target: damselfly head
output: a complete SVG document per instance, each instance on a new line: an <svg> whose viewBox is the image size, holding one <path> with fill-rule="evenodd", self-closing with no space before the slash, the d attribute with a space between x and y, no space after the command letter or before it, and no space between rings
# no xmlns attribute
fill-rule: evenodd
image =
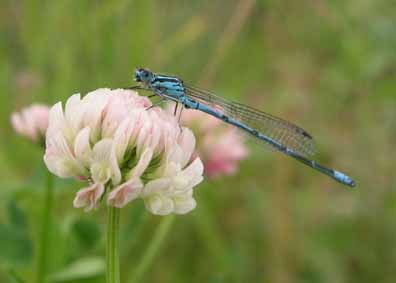
<svg viewBox="0 0 396 283"><path fill-rule="evenodd" d="M152 79L154 75L152 72L146 69L141 68L137 68L135 71L135 80L136 82L149 83Z"/></svg>

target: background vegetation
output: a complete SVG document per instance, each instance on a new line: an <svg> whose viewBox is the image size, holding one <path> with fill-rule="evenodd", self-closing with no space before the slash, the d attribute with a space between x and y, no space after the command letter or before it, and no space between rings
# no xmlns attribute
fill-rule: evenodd
<svg viewBox="0 0 396 283"><path fill-rule="evenodd" d="M189 215L178 217L172 221L148 214L139 200L123 209L122 258L123 282L133 282L133 276L159 228L167 232L165 241L151 249L152 261L146 257L147 271L142 276L142 282L325 282L394 282L396 275L396 194L395 190L396 98L396 10L393 1L382 0L318 1L264 0L170 1L71 1L3 0L0 7L0 283L18 282L16 277L31 278L34 271L35 249L45 175L41 150L15 135L9 123L10 112L37 101L52 104L77 92L83 93L101 87L121 87L131 85L134 66L144 66L160 72L180 75L184 80L295 122L315 134L318 151L317 160L345 171L357 180L357 189L349 189L275 152L252 146L252 156L242 163L240 172L234 176L205 181L196 192L198 207ZM105 209L89 214L72 208L74 193L83 185L73 181L57 179L51 248L50 282L104 282L103 270Z"/></svg>

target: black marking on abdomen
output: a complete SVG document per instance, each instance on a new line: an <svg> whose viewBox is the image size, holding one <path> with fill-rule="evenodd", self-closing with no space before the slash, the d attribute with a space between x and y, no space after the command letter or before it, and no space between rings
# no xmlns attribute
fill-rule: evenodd
<svg viewBox="0 0 396 283"><path fill-rule="evenodd" d="M302 135L309 138L309 139L313 139L313 138L308 132L304 131L302 131Z"/></svg>

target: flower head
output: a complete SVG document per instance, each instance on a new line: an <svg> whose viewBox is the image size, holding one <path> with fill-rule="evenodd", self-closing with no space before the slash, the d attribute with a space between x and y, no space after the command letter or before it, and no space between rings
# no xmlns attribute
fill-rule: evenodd
<svg viewBox="0 0 396 283"><path fill-rule="evenodd" d="M148 210L155 214L187 213L196 206L192 195L193 189L202 179L202 162L198 157L190 164L191 157L195 144L195 139L191 131L186 128L181 129L174 117L157 107L147 110L151 105L151 101L130 90L122 90L98 89L81 98L79 94L71 96L66 103L64 111L61 103L54 104L50 112L44 160L49 170L56 175L64 178L71 177L90 182L89 186L80 190L77 194L74 203L74 207L84 207L87 211L98 207L103 198L109 206L121 207L138 198L142 198ZM166 200L166 207L157 201L157 198ZM155 185L161 182L161 186Z"/></svg>
<svg viewBox="0 0 396 283"><path fill-rule="evenodd" d="M48 125L49 107L39 104L34 104L32 105L21 110L22 111L12 113L11 118L11 123L16 132L21 135L28 138L33 141L37 143L44 140L45 135Z"/></svg>
<svg viewBox="0 0 396 283"><path fill-rule="evenodd" d="M192 128L195 132L199 134L200 139L198 141L197 149L194 155L201 157L205 166L205 173L210 177L217 177L223 175L230 175L235 174L238 169L239 162L243 159L246 158L249 152L246 146L245 146L243 137L238 134L233 127L227 125L218 119L195 110L187 110L189 109L183 111L182 122L185 125ZM170 112L171 108L167 110Z"/></svg>

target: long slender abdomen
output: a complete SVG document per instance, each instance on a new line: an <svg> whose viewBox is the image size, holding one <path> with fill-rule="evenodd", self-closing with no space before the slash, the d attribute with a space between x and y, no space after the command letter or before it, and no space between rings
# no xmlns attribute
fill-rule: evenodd
<svg viewBox="0 0 396 283"><path fill-rule="evenodd" d="M253 129L234 119L229 117L195 101L189 100L185 102L186 107L202 111L238 128L248 133L255 138L260 140L276 149L281 152L318 171L326 175L343 184L353 187L355 186L355 182L348 176L340 172L323 166L313 160L311 160L297 153L293 150L283 145L277 141L266 136L254 129Z"/></svg>

